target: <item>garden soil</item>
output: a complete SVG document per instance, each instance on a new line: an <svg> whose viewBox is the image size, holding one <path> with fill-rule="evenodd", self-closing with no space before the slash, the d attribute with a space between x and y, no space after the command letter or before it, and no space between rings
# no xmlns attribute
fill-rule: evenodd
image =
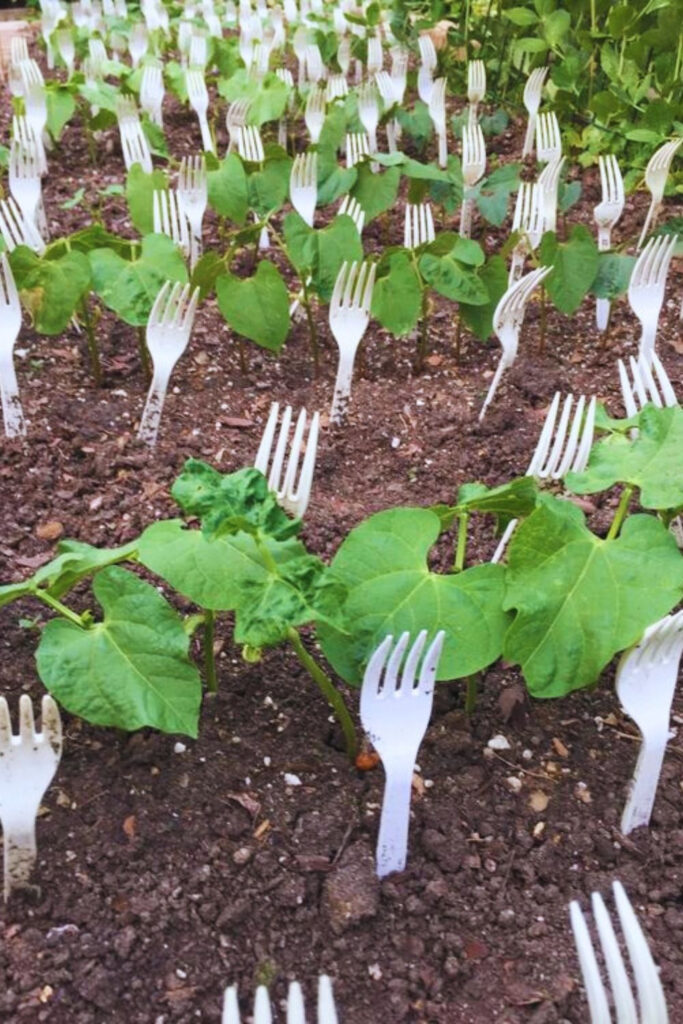
<svg viewBox="0 0 683 1024"><path fill-rule="evenodd" d="M13 1022L162 1024L219 1021L224 986L238 984L246 1020L255 984L268 983L279 1015L289 979L302 981L311 1008L317 974L331 974L343 1024L555 1024L588 1020L566 908L621 879L637 910L659 965L674 1024L683 1017L683 738L671 740L650 828L621 836L618 822L638 749L636 729L620 710L609 669L596 689L558 701L529 701L517 668L499 664L485 674L475 714L464 715L462 683L440 685L414 783L408 868L378 883L372 871L384 772L350 768L325 703L288 649L269 651L258 665L243 662L225 621L216 630L219 694L205 697L198 741L144 731L131 735L89 726L65 713L65 753L38 820L39 858L32 892L16 894L0 910L0 1019ZM271 400L326 411L331 400L336 352L323 309L317 315L323 358L319 376L313 376L305 323L296 324L279 358L250 346L247 370L212 298L201 305L189 349L175 370L156 449L149 454L135 438L146 390L134 331L105 314L99 326L105 379L101 390L89 378L85 339L74 328L57 338L38 337L25 328L18 343L18 378L30 432L26 442L0 440L0 579L19 580L52 557L62 535L105 546L125 543L152 521L176 514L169 490L187 457L202 458L226 473L253 460ZM597 394L614 416L621 414L616 361L637 351L637 324L623 299L616 306L609 338L599 339L590 300L571 319L548 310L544 354L539 354L540 310L530 308L519 353L482 425L476 418L500 351L497 343L480 344L463 331L461 358L456 360L454 308L444 301L434 308L426 370L414 374L415 339L394 339L371 323L345 429L324 425L305 539L312 550L329 560L349 530L380 508L451 501L461 483L478 479L492 486L524 472L554 391ZM55 235L87 223L87 211L61 208L82 183L92 190L124 180L124 168L114 130L100 139L100 165L89 166L83 132L76 122L51 157L44 199ZM0 688L15 712L19 694L42 695L33 657L45 609L25 601L0 612ZM673 267L657 349L679 394L683 356L678 320L682 275ZM176 106L167 116L167 137L177 158L200 145L196 120ZM403 214L398 210L365 231L369 251L401 238ZM481 518L475 524L467 564L490 558L496 544L491 521ZM634 238L645 212L647 196L630 197L616 241ZM599 187L594 169L583 173L584 196L569 218L590 223ZM614 509L614 495L583 503L594 529L605 532ZM109 228L130 234L122 198L108 197L103 212ZM519 150L521 124L489 144L506 158ZM475 235L489 252L499 249L505 233L476 222ZM452 558L452 537L432 552L432 567L446 571ZM676 698L674 728L683 725L683 701ZM487 742L501 734L510 746L493 751ZM216 223L208 217L207 235L217 246ZM79 610L89 601L85 588L74 595ZM343 691L356 711L357 691Z"/></svg>

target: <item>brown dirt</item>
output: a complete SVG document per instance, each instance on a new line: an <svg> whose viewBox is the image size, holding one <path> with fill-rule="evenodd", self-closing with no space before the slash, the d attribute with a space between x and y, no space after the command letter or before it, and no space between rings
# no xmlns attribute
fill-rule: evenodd
<svg viewBox="0 0 683 1024"><path fill-rule="evenodd" d="M499 665L488 672L473 720L463 716L461 684L442 685L419 761L424 784L415 790L408 870L377 884L370 869L384 775L349 770L324 704L287 651L268 652L261 665L246 665L218 626L220 693L204 702L200 738L177 753L174 738L144 732L131 736L91 727L67 715L64 757L39 821L38 896L17 895L0 912L0 1016L3 1020L78 1024L219 1021L222 988L234 981L245 998L262 979L280 1001L290 978L302 979L310 996L317 973L332 974L342 1021L350 1024L586 1021L566 903L622 879L635 904L662 970L672 1021L683 1021L683 805L680 742L670 744L651 828L624 839L617 826L637 748L633 726L620 714L609 671L597 689L556 703L525 700L517 670ZM200 308L190 348L175 371L157 449L149 455L134 438L147 387L137 361L135 332L105 315L100 328L106 381L97 391L88 376L84 339L71 330L58 339L40 338L26 328L19 342L18 377L30 431L27 444L0 440L1 580L19 579L52 556L55 521L66 535L108 546L134 537L151 521L174 513L168 488L191 454L229 472L253 458L271 399L325 411L331 398L335 350L320 312L323 364L319 379L312 376L304 325L295 326L280 359L252 348L249 375L242 375L234 342L211 299ZM524 471L554 390L595 393L619 414L616 358L636 352L636 323L622 300L607 345L601 346L589 301L572 319L549 312L546 355L538 355L538 310L530 311L518 360L481 427L476 416L499 351L465 336L461 363L454 361L452 308L440 303L432 320L429 371L413 376L414 341L392 338L374 324L365 341L364 373L355 380L350 422L344 431L324 430L305 538L312 549L328 559L348 530L369 514L387 506L449 500L462 482L478 478L492 485ZM116 141L96 172L89 167L82 133L76 124L52 158L45 200L56 231L83 225L83 212L58 209L80 183L122 181L123 166ZM36 634L16 621L42 612L27 602L0 612L0 688L14 707L20 691L38 699L42 691L33 662ZM679 269L667 293L658 350L679 390L683 363L678 335ZM171 151L178 157L200 142L194 118L177 109L167 116ZM490 558L495 542L488 522L476 527L468 560ZM646 203L632 196L619 240L633 235ZM588 171L578 217L589 223L596 178ZM502 233L478 224L474 231L489 251L499 247ZM125 208L114 198L105 207L108 226L120 228ZM486 741L502 731L511 749L486 757ZM614 502L599 500L592 525L603 530ZM350 894L358 923L343 924L338 909ZM519 131L515 125L498 146L509 150ZM402 217L394 213L390 230L399 239ZM297 774L302 785L287 785L284 773Z"/></svg>

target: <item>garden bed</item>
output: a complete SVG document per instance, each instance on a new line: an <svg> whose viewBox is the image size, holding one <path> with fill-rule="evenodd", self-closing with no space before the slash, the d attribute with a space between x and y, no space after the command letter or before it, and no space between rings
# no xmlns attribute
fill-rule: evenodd
<svg viewBox="0 0 683 1024"><path fill-rule="evenodd" d="M269 651L260 664L246 664L218 628L219 693L205 698L197 742L144 732L130 736L88 726L65 714L65 755L40 817L37 893L15 896L0 912L0 1012L6 1020L78 1024L126 1020L132 1024L220 1020L222 988L236 982L244 996L261 980L281 999L288 979L298 977L310 993L317 973L331 973L341 1017L348 1024L584 1021L586 1017L566 905L620 878L634 902L661 969L672 1022L683 1021L683 813L683 745L670 743L651 827L624 839L617 826L637 750L633 725L620 714L609 671L596 689L556 702L529 702L518 670L499 665L488 671L475 715L464 716L462 683L440 685L415 784L408 869L379 883L374 877L373 856L384 773L350 769L326 706L288 651ZM25 327L19 341L18 377L30 434L26 443L0 441L1 579L21 579L51 557L60 535L109 546L134 538L150 521L176 514L169 488L188 456L200 457L226 473L252 461L271 400L328 411L337 354L321 311L322 370L314 379L304 324L295 326L279 359L253 349L247 375L213 298L200 306L190 347L175 371L156 450L150 453L134 438L146 391L134 331L106 314L99 328L105 383L98 391L88 375L84 336L38 337ZM615 360L636 352L637 323L622 299L605 345L597 334L589 301L571 319L549 311L545 355L538 355L538 309L529 311L518 358L481 426L476 418L500 350L463 335L463 357L455 362L453 308L443 300L433 315L426 372L414 376L415 342L392 337L371 323L346 429L323 428L305 536L310 549L329 559L345 534L368 514L393 505L451 502L459 485L474 479L493 485L524 472L554 391L597 394L615 416L622 411ZM113 130L101 141L102 163L93 171L79 125L71 125L51 159L44 203L60 234L83 224L83 211L59 209L80 184L122 182L125 171ZM36 604L25 602L0 611L0 687L14 710L19 693L42 694L34 663ZM678 319L681 273L672 265L657 349L679 394L683 359ZM168 146L177 158L200 145L195 118L175 106L167 116ZM402 235L402 214L365 232L366 252ZM489 521L481 520L467 562L489 559L496 544ZM630 197L618 237L632 237L645 214L646 197ZM591 169L575 219L590 223L599 188ZM506 233L475 223L475 235L488 251L498 251ZM614 507L598 495L591 520L594 530L606 530ZM520 124L514 124L491 148L519 153ZM105 222L122 231L123 200L107 200ZM441 545L433 554L434 567L446 568L452 553ZM502 732L511 748L487 752L487 741Z"/></svg>

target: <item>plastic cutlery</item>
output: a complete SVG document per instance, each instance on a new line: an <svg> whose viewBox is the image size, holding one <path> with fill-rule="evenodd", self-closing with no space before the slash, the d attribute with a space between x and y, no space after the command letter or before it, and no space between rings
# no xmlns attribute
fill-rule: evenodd
<svg viewBox="0 0 683 1024"><path fill-rule="evenodd" d="M338 1024L338 1018L335 1006L331 981L327 975L319 977L317 1007L317 1024ZM287 1024L305 1024L305 1007L300 985L296 982L290 982L287 1005ZM267 990L264 985L258 987L255 998L252 1020L252 1024L272 1024L272 1012ZM236 987L232 986L225 991L221 1024L241 1024Z"/></svg>
<svg viewBox="0 0 683 1024"><path fill-rule="evenodd" d="M677 235L653 237L642 251L633 269L628 290L628 301L642 328L639 349L639 356L644 354L648 360L655 348L657 328L663 302L667 275L677 240Z"/></svg>
<svg viewBox="0 0 683 1024"><path fill-rule="evenodd" d="M351 384L356 352L368 325L376 270L376 265L365 262L361 264L344 262L337 276L329 308L329 320L330 328L339 348L339 360L332 406L329 420L338 425L345 419L351 394Z"/></svg>
<svg viewBox="0 0 683 1024"><path fill-rule="evenodd" d="M637 247L637 251L641 249L648 234L653 228L662 203L667 178L673 158L678 149L683 142L683 137L667 142L658 149L649 160L645 174L646 185L651 193L651 201Z"/></svg>
<svg viewBox="0 0 683 1024"><path fill-rule="evenodd" d="M543 88L549 69L545 67L534 69L528 77L524 87L523 101L528 113L528 123L522 153L523 158L532 153L535 133L537 115L540 106Z"/></svg>
<svg viewBox="0 0 683 1024"><path fill-rule="evenodd" d="M278 501L286 511L297 518L303 518L309 503L316 458L320 419L318 411L313 414L305 442L307 415L305 408L300 411L289 450L287 465L283 478L283 470L289 439L292 417L292 406L285 406L274 452L273 447L279 416L279 403L272 403L269 416L255 460L254 466L267 477L269 489L275 492ZM302 447L305 451L301 461Z"/></svg>

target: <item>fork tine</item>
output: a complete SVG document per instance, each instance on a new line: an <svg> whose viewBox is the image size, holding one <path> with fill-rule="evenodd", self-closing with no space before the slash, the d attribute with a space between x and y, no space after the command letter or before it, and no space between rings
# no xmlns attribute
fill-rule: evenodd
<svg viewBox="0 0 683 1024"><path fill-rule="evenodd" d="M372 263L370 266L365 289L362 299L361 306L364 311L369 314L371 307L373 293L376 274L376 264Z"/></svg>
<svg viewBox="0 0 683 1024"><path fill-rule="evenodd" d="M19 296L14 277L12 273L7 255L3 253L0 259L0 270L2 278L2 283L7 301L7 305L19 307L20 303Z"/></svg>
<svg viewBox="0 0 683 1024"><path fill-rule="evenodd" d="M405 651L409 641L410 635L408 631L404 631L401 635L389 659L384 675L384 679L382 687L382 694L394 695L397 690L397 681L398 675Z"/></svg>
<svg viewBox="0 0 683 1024"><path fill-rule="evenodd" d="M12 731L11 720L7 701L4 697L0 697L0 752L6 751L10 747L12 736Z"/></svg>
<svg viewBox="0 0 683 1024"><path fill-rule="evenodd" d="M596 957L584 915L577 901L571 901L570 906L570 920L589 1007L592 1024L608 1024L611 1018L604 986L602 982Z"/></svg>
<svg viewBox="0 0 683 1024"><path fill-rule="evenodd" d="M652 1024L667 1024L668 1015L660 978L648 944L631 904L620 881L614 880L613 891L616 905L634 974L642 1021L648 1020Z"/></svg>
<svg viewBox="0 0 683 1024"><path fill-rule="evenodd" d="M315 466L320 422L320 414L316 411L313 416L309 430L303 463L295 496L298 507L298 516L302 518L309 502Z"/></svg>
<svg viewBox="0 0 683 1024"><path fill-rule="evenodd" d="M272 1024L272 1015L270 1002L267 989L264 985L260 985L256 991L254 1006L254 1024Z"/></svg>
<svg viewBox="0 0 683 1024"><path fill-rule="evenodd" d="M593 442L596 405L597 401L595 395L590 400L584 423L580 444L573 463L571 467L573 472L583 472L586 467L592 446Z"/></svg>
<svg viewBox="0 0 683 1024"><path fill-rule="evenodd" d="M22 694L19 703L19 735L21 743L33 744L35 741L35 727L33 709L31 698L26 694Z"/></svg>
<svg viewBox="0 0 683 1024"><path fill-rule="evenodd" d="M678 401L670 380L656 352L652 351L651 356L651 362L658 380L664 405L669 406L677 405Z"/></svg>
<svg viewBox="0 0 683 1024"><path fill-rule="evenodd" d="M172 286L172 282L168 279L162 286L153 304L148 321L148 326L157 325L161 322L161 311L165 306L167 295Z"/></svg>
<svg viewBox="0 0 683 1024"><path fill-rule="evenodd" d="M283 413L280 429L268 481L269 489L280 493L281 485L282 468L288 441L292 414L292 408L288 404Z"/></svg>
<svg viewBox="0 0 683 1024"><path fill-rule="evenodd" d="M41 730L47 742L56 750L61 748L62 742L62 724L58 706L54 699L49 695L44 695L42 699L41 708Z"/></svg>
<svg viewBox="0 0 683 1024"><path fill-rule="evenodd" d="M282 485L283 499L288 500L296 497L295 490L296 475L298 469L306 422L306 411L302 408L297 419L288 457L287 465ZM287 438L289 433L289 420L287 426Z"/></svg>
<svg viewBox="0 0 683 1024"><path fill-rule="evenodd" d="M433 691L438 670L438 666L445 638L445 630L440 630L435 637L427 651L422 664L418 686L419 694L426 695L430 695Z"/></svg>
<svg viewBox="0 0 683 1024"><path fill-rule="evenodd" d="M267 472L269 458L273 442L279 414L279 403L273 402L271 404L269 416L261 440L253 466L265 476Z"/></svg>
<svg viewBox="0 0 683 1024"><path fill-rule="evenodd" d="M352 298L354 284L356 279L359 267L358 262L352 262L348 268L347 278L342 301L342 305L345 307L349 307L351 303L351 296Z"/></svg>
<svg viewBox="0 0 683 1024"><path fill-rule="evenodd" d="M352 305L357 308L361 308L364 291L365 282L368 272L368 266L367 262L362 262L359 267L359 271L357 277L353 294Z"/></svg>
<svg viewBox="0 0 683 1024"><path fill-rule="evenodd" d="M623 401L627 418L637 415L638 409L635 400L633 391L625 365L620 358L618 361L618 370Z"/></svg>
<svg viewBox="0 0 683 1024"><path fill-rule="evenodd" d="M318 1024L338 1024L338 1019L333 996L331 980L327 975L323 975L319 977L318 990Z"/></svg>
<svg viewBox="0 0 683 1024"><path fill-rule="evenodd" d="M628 978L613 926L601 895L595 891L591 898L592 908L614 1000L618 1024L637 1024L638 1018Z"/></svg>
<svg viewBox="0 0 683 1024"><path fill-rule="evenodd" d="M305 1012L303 996L301 987L299 983L295 981L290 983L288 994L287 1007L287 1017L286 1024L305 1024Z"/></svg>
<svg viewBox="0 0 683 1024"><path fill-rule="evenodd" d="M551 451L546 463L544 467L538 467L537 474L541 478L549 476L553 476L553 472L560 459L563 447L566 439L567 427L573 401L573 396L570 394L565 398L556 431L555 438Z"/></svg>
<svg viewBox="0 0 683 1024"><path fill-rule="evenodd" d="M533 455L526 474L528 476L536 476L539 469L543 464L549 449L554 430L557 413L561 397L560 392L556 392L546 414L545 420Z"/></svg>
<svg viewBox="0 0 683 1024"><path fill-rule="evenodd" d="M577 449L579 441L579 434L583 421L584 412L586 401L583 394L577 402L568 439L566 445L563 458L560 463L551 474L554 479L562 479L572 465Z"/></svg>
<svg viewBox="0 0 683 1024"><path fill-rule="evenodd" d="M401 678L400 689L401 694L408 694L414 690L416 681L417 668L427 637L427 630L423 629L419 633L412 646L405 661Z"/></svg>
<svg viewBox="0 0 683 1024"><path fill-rule="evenodd" d="M342 296L349 270L349 265L347 261L344 261L338 273L330 302L330 314L339 309L342 301Z"/></svg>
<svg viewBox="0 0 683 1024"><path fill-rule="evenodd" d="M363 689L371 685L378 694L382 694L382 672L393 644L393 634L388 634L381 643L374 651L367 665L364 675Z"/></svg>

